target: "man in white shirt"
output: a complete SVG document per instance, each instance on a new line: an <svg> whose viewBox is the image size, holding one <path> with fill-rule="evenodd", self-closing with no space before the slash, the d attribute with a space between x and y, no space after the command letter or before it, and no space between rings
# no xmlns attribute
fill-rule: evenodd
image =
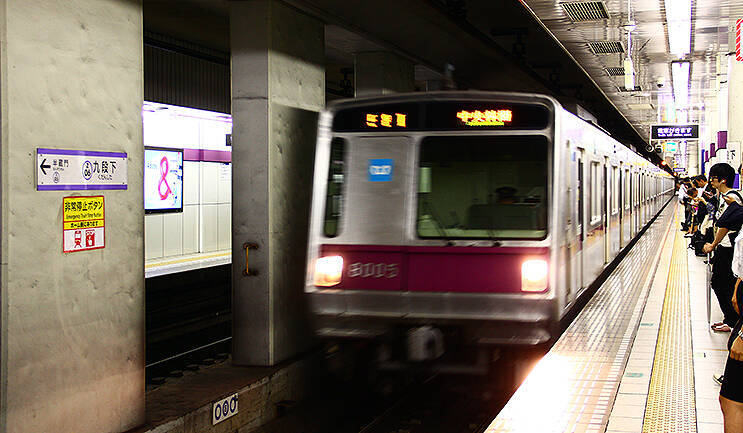
<svg viewBox="0 0 743 433"><path fill-rule="evenodd" d="M712 329L719 332L729 332L738 320L738 315L735 311L731 300L736 279L732 271L733 251L731 237L735 237L737 233L730 233L727 228L717 227L715 233L715 237L712 243L705 244L703 248L704 253L715 251L712 269L711 286L717 297L724 317L722 322L712 324ZM743 205L743 200L739 192L731 188L735 178L735 170L728 163L718 163L711 167L709 175L711 185L718 190L717 207L713 219L717 221L731 203L736 202Z"/></svg>

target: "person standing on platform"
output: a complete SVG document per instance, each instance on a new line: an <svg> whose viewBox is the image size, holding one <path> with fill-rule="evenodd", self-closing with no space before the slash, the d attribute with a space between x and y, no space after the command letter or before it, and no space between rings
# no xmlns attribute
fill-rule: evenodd
<svg viewBox="0 0 743 433"><path fill-rule="evenodd" d="M734 309L731 301L736 280L732 270L733 251L731 237L735 238L728 228L718 226L717 222L731 203L743 204L743 199L738 191L731 189L735 178L735 170L728 163L719 163L712 166L709 173L710 183L718 192L717 206L714 214L715 226L715 237L712 243L705 244L703 248L704 253L714 252L711 281L710 281L723 313L723 321L710 325L715 332L729 332L738 320L738 316Z"/></svg>
<svg viewBox="0 0 743 433"><path fill-rule="evenodd" d="M721 379L721 387L719 400L723 415L725 433L743 433L743 329L743 320L740 316L740 312L743 311L743 293L741 281L743 274L743 233L741 230L735 240L733 267L733 271L738 278L733 291L732 303L735 310L739 315L739 320L733 328L728 344L729 355L726 364L724 373ZM743 208L741 206L738 219L738 224L743 223Z"/></svg>

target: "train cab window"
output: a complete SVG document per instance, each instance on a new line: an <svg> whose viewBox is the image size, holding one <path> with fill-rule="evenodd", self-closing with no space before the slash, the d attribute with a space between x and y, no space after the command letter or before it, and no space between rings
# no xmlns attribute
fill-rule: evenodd
<svg viewBox="0 0 743 433"><path fill-rule="evenodd" d="M346 140L339 138L334 138L331 144L330 159L328 172L324 222L323 231L324 235L328 237L336 237L339 233L339 228L343 207L343 197L345 178L345 158Z"/></svg>
<svg viewBox="0 0 743 433"><path fill-rule="evenodd" d="M543 239L547 233L548 139L542 136L440 136L424 138L421 143L419 166L417 219L417 234L422 238L459 239Z"/></svg>

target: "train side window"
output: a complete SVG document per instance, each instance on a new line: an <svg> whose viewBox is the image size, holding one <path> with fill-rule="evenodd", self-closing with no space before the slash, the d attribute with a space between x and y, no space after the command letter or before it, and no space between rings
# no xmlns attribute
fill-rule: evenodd
<svg viewBox="0 0 743 433"><path fill-rule="evenodd" d="M624 207L626 211L630 208L631 200L631 174L629 170L625 170L624 183L624 195L623 193L624 201Z"/></svg>
<svg viewBox="0 0 743 433"><path fill-rule="evenodd" d="M619 187L620 189L619 180L619 169L615 165L612 169L612 200L611 205L612 209L611 214L614 215L618 213L620 204L619 201Z"/></svg>
<svg viewBox="0 0 743 433"><path fill-rule="evenodd" d="M346 140L339 138L334 138L331 143L330 158L328 173L327 186L323 232L326 237L335 237L339 234L340 226L340 221L343 209L343 200L344 186L346 178L345 168L346 148Z"/></svg>
<svg viewBox="0 0 743 433"><path fill-rule="evenodd" d="M591 162L591 169L590 171L591 179L590 183L591 187L590 195L591 199L591 224L595 224L601 220L601 187L600 177L601 171L599 166L599 162Z"/></svg>

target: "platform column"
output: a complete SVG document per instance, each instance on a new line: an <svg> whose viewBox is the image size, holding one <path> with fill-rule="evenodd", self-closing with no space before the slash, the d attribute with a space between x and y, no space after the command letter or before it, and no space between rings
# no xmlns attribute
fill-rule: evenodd
<svg viewBox="0 0 743 433"><path fill-rule="evenodd" d="M276 0L250 0L230 2L233 145L232 157L233 171L232 227L233 251L233 362L242 365L273 365L296 354L309 346L311 338L303 292L305 273L306 247L318 112L325 106L324 24ZM257 244L258 249L249 251L249 268L258 272L256 276L245 276L246 253L243 247L245 242Z"/></svg>
<svg viewBox="0 0 743 433"><path fill-rule="evenodd" d="M134 0L0 0L0 102L2 106L0 161L1 228L0 265L2 303L0 345L0 433L72 432L81 433L123 432L144 423L144 291L142 177L143 161L142 127L143 65L142 4ZM75 187L68 191L36 191L36 148L127 153L127 190L85 191ZM63 196L103 195L105 200L105 246L101 249L63 253ZM95 234L86 240L101 239Z"/></svg>
<svg viewBox="0 0 743 433"><path fill-rule="evenodd" d="M364 52L355 54L354 63L355 95L359 97L382 95L393 93L410 92L414 91L414 84L415 76L413 63L391 52L377 51L379 52Z"/></svg>

